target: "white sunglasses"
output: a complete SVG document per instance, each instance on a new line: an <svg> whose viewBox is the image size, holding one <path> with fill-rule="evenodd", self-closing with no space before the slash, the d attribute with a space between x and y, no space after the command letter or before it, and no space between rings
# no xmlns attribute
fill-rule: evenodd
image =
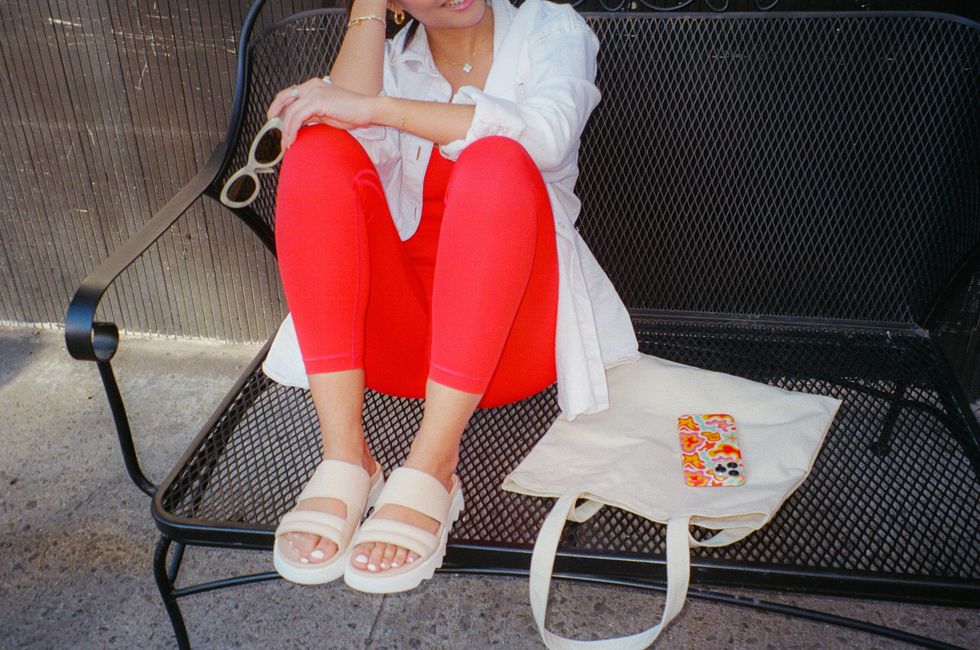
<svg viewBox="0 0 980 650"><path fill-rule="evenodd" d="M281 146L283 122L276 116L267 121L259 130L251 145L247 162L228 179L221 190L220 199L223 204L233 208L245 207L255 200L259 193L260 185L258 173L273 173L273 167L280 162L284 154Z"/></svg>

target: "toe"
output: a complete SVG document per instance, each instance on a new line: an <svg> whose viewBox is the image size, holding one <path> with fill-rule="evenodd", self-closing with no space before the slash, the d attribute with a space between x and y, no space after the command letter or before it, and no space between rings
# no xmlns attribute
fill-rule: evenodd
<svg viewBox="0 0 980 650"><path fill-rule="evenodd" d="M376 543L369 556L368 566L368 570L372 571L376 571L380 570L380 564L385 544L380 543Z"/></svg>
<svg viewBox="0 0 980 650"><path fill-rule="evenodd" d="M366 543L355 546L352 552L352 563L356 568L365 569L374 543Z"/></svg>
<svg viewBox="0 0 980 650"><path fill-rule="evenodd" d="M281 554L286 558L293 561L298 561L301 554L299 550L296 548L292 533L288 533L279 539L280 549Z"/></svg>
<svg viewBox="0 0 980 650"><path fill-rule="evenodd" d="M323 562L333 557L339 547L331 540L326 538L321 538L309 555L311 563Z"/></svg>
<svg viewBox="0 0 980 650"><path fill-rule="evenodd" d="M380 565L382 569L386 569L392 567L392 561L398 548L396 545L386 543L382 556Z"/></svg>
<svg viewBox="0 0 980 650"><path fill-rule="evenodd" d="M391 567L395 568L405 563L407 558L408 553L407 549L400 547L396 547L397 549L391 562Z"/></svg>
<svg viewBox="0 0 980 650"><path fill-rule="evenodd" d="M320 540L319 536L306 533L290 533L288 537L292 543L291 545L296 551L294 559L305 558L309 558L309 554Z"/></svg>
<svg viewBox="0 0 980 650"><path fill-rule="evenodd" d="M416 553L409 551L407 557L406 561L410 563L416 561L420 556Z"/></svg>

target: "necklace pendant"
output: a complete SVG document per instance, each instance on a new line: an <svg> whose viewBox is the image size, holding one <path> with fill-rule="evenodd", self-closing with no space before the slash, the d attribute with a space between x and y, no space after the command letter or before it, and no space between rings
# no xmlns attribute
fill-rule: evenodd
<svg viewBox="0 0 980 650"><path fill-rule="evenodd" d="M467 73L471 72L472 68L472 64L467 63L463 65L463 70L466 74Z"/></svg>

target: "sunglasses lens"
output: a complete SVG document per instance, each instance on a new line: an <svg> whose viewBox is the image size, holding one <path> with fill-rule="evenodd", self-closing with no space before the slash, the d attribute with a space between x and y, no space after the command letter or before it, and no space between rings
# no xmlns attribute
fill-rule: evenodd
<svg viewBox="0 0 980 650"><path fill-rule="evenodd" d="M227 191L227 195L231 201L238 202L242 202L248 200L256 190L256 183L254 179L249 176L241 176L234 181L229 187Z"/></svg>
<svg viewBox="0 0 980 650"><path fill-rule="evenodd" d="M281 147L282 131L277 128L272 128L265 132L256 145L255 158L258 163L264 165L271 165L278 159L281 153Z"/></svg>

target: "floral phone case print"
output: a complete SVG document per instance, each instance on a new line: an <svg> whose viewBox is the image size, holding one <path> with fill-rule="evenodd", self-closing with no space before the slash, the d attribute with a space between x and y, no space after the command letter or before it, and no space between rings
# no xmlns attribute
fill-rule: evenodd
<svg viewBox="0 0 980 650"><path fill-rule="evenodd" d="M736 428L733 415L721 413L685 414L678 417L677 423L680 440L683 472L688 486L697 487L713 487L736 486L744 484L744 470L741 452L736 439Z"/></svg>

